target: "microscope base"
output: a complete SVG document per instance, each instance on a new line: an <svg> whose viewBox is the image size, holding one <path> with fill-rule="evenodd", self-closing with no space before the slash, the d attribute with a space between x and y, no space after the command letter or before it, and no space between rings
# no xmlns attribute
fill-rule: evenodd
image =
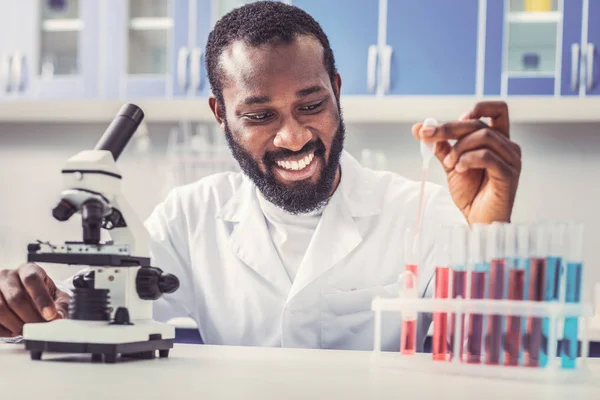
<svg viewBox="0 0 600 400"><path fill-rule="evenodd" d="M174 345L174 326L153 321L133 321L133 325L111 325L106 322L78 321L68 320L58 320L46 323L25 324L23 336L26 350L30 352L32 360L40 360L44 352L52 353L91 354L93 362L99 362L114 363L119 358L154 359L158 350L160 359L168 357L169 351Z"/></svg>

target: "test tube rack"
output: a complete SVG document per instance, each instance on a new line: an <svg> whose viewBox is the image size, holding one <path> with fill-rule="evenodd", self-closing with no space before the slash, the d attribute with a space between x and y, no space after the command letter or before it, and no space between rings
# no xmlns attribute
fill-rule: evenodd
<svg viewBox="0 0 600 400"><path fill-rule="evenodd" d="M590 378L589 366L587 362L589 350L589 333L590 321L594 314L593 305L586 303L575 303L496 300L487 299L483 300L463 299L437 299L394 297L374 297L371 308L374 313L374 339L373 360L376 365L387 368L418 370L429 373L455 374L490 378L560 382L581 382ZM465 362L461 357L453 357L445 361L432 360L431 354L402 354L398 352L382 351L382 312L393 312L401 314L430 313L442 313L461 321L470 314L489 316L493 315L548 318L550 325L547 349L558 349L558 332L562 320L567 317L578 317L581 325L579 337L581 344L581 357L577 360L575 369L563 369L560 364L560 360L555 351L548 351L548 363L543 367L507 366L502 364L490 365L482 362L474 364ZM467 323L457 324L454 333L454 348L448 350L455 354L459 354L461 340L464 344L465 336L463 332Z"/></svg>

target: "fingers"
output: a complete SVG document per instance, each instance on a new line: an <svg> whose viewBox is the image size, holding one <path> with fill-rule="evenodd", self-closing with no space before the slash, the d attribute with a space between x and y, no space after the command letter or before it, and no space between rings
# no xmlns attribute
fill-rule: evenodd
<svg viewBox="0 0 600 400"><path fill-rule="evenodd" d="M509 126L510 126L508 105L504 102L500 101L488 101L477 103L473 109L465 114L463 117L470 120L484 118L491 118L490 126L499 131L507 137L509 137Z"/></svg>
<svg viewBox="0 0 600 400"><path fill-rule="evenodd" d="M492 151L488 149L479 149L463 153L454 169L457 173L462 173L471 169L485 169L491 178L504 179L511 178L518 174L518 171L512 166L506 163L497 155Z"/></svg>
<svg viewBox="0 0 600 400"><path fill-rule="evenodd" d="M515 167L520 167L520 163L521 149L517 144L512 142L504 135L490 128L486 128L475 132L461 139L456 143L447 156L442 161L445 168L452 169L456 164L463 153L477 149L486 148L493 151L502 161Z"/></svg>
<svg viewBox="0 0 600 400"><path fill-rule="evenodd" d="M439 125L437 127L431 126L424 126L421 124L417 124L413 127L413 131L418 128L416 137L422 140L439 142L440 141L457 140L476 131L486 128L486 124L479 120L465 120L467 121L450 122Z"/></svg>
<svg viewBox="0 0 600 400"><path fill-rule="evenodd" d="M2 329L8 330L10 332L18 335L22 334L22 328L24 323L7 305L2 293L0 293L0 336L6 336L2 334Z"/></svg>
<svg viewBox="0 0 600 400"><path fill-rule="evenodd" d="M18 270L20 281L25 289L40 315L41 315L47 320L51 320L56 317L57 311L54 303L54 299L49 292L46 281L50 279L42 268L37 265L32 263L22 265Z"/></svg>
<svg viewBox="0 0 600 400"><path fill-rule="evenodd" d="M4 298L6 306L22 321L25 323L32 322L43 322L43 319L31 300L29 295L22 283L19 276L18 270L6 270L4 271L0 271L0 291Z"/></svg>
<svg viewBox="0 0 600 400"><path fill-rule="evenodd" d="M15 336L15 334L1 325L0 326L0 337L11 337Z"/></svg>

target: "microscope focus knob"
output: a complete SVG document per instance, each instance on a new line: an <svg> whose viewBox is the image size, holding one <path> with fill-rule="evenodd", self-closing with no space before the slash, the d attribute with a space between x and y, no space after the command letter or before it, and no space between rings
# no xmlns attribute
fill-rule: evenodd
<svg viewBox="0 0 600 400"><path fill-rule="evenodd" d="M136 279L136 289L140 298L144 300L156 300L161 297L162 294L175 292L179 287L179 280L175 275L169 274L165 274L160 268L152 267L144 267L139 269Z"/></svg>

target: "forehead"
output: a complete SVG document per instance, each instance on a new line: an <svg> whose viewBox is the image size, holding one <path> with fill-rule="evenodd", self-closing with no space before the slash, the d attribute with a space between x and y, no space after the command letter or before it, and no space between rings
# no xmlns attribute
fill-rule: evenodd
<svg viewBox="0 0 600 400"><path fill-rule="evenodd" d="M223 72L223 97L233 100L244 97L257 95L273 97L283 96L309 86L320 85L326 88L331 86L329 76L323 62L323 48L318 40L310 36L300 36L290 43L265 44L257 47L252 47L240 41L235 42L223 51L220 61L220 66Z"/></svg>

